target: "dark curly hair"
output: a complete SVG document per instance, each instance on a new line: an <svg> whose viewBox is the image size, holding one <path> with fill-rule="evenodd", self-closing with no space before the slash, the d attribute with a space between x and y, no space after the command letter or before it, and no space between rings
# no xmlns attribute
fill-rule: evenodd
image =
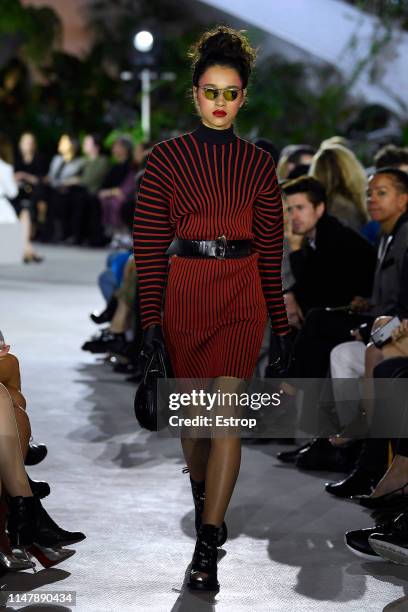
<svg viewBox="0 0 408 612"><path fill-rule="evenodd" d="M213 29L203 33L197 42L192 45L188 52L188 56L192 61L192 81L194 86L198 86L201 75L211 66L218 65L229 67L236 69L240 76L242 83L242 88L246 88L249 80L250 75L256 59L257 50L252 47L244 31L238 31L226 26L219 25Z"/></svg>

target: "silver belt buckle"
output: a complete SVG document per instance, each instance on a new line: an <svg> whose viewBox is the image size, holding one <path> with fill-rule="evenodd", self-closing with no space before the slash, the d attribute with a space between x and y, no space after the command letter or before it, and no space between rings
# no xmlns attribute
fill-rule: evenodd
<svg viewBox="0 0 408 612"><path fill-rule="evenodd" d="M227 248L227 240L225 236L225 235L216 238L217 246L216 244L215 255L216 259L225 259L226 252Z"/></svg>

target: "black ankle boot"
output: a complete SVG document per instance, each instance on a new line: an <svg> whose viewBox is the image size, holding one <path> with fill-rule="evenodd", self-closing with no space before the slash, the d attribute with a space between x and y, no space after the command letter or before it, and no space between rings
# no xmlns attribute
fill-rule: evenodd
<svg viewBox="0 0 408 612"><path fill-rule="evenodd" d="M90 314L90 317L93 322L99 325L111 321L112 319L118 304L118 300L114 294L107 303L106 307L103 311L98 313L94 312Z"/></svg>
<svg viewBox="0 0 408 612"><path fill-rule="evenodd" d="M65 530L58 526L43 507L41 505L38 516L37 531L37 539L42 545L51 547L60 546L65 546L80 542L87 537L81 532L72 532Z"/></svg>
<svg viewBox="0 0 408 612"><path fill-rule="evenodd" d="M197 535L201 526L205 500L205 481L197 482L193 480L190 475L190 481L194 503L195 509L195 527ZM227 525L224 521L218 531L218 542L217 546L220 547L226 542L228 535ZM188 473L188 467L184 467L183 473Z"/></svg>
<svg viewBox="0 0 408 612"><path fill-rule="evenodd" d="M202 518L202 514L204 509L205 497L205 481L199 482L194 481L190 475L190 481L193 497L195 509L195 527L197 535L201 526Z"/></svg>
<svg viewBox="0 0 408 612"><path fill-rule="evenodd" d="M18 496L16 497L7 497L9 512L7 520L7 531L12 549L19 549L24 552L27 558L29 555L37 558L44 568L51 567L65 560L74 554L75 550L61 549L61 542L51 530L47 520L52 521L43 508L39 499L35 497L26 497ZM52 522L54 526L59 527Z"/></svg>
<svg viewBox="0 0 408 612"><path fill-rule="evenodd" d="M33 543L36 533L37 522L36 517L37 517L39 500L35 497L26 497L19 496L8 498L9 514L7 524L7 529L10 541L11 548L17 547L17 548L29 546Z"/></svg>
<svg viewBox="0 0 408 612"><path fill-rule="evenodd" d="M193 556L189 581L187 585L190 589L208 591L218 591L220 587L217 577L217 557L218 553L217 549L219 528L213 525L207 524L203 524L200 528Z"/></svg>

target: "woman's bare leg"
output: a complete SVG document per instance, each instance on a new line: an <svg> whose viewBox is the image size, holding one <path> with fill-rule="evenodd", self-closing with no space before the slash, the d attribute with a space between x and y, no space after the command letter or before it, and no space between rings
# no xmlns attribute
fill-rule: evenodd
<svg viewBox="0 0 408 612"><path fill-rule="evenodd" d="M14 404L14 412L20 443L23 458L25 459L28 451L31 434L31 427L29 419L27 414L25 410L19 406Z"/></svg>
<svg viewBox="0 0 408 612"><path fill-rule="evenodd" d="M406 493L408 489L404 486L408 484L408 457L396 454L390 466L385 474L378 484L371 497L377 497L394 491L400 487L404 487L402 492Z"/></svg>
<svg viewBox="0 0 408 612"><path fill-rule="evenodd" d="M28 497L33 495L26 474L14 410L12 401L8 392L4 385L0 384L0 479L9 494L14 497L19 496Z"/></svg>
<svg viewBox="0 0 408 612"><path fill-rule="evenodd" d="M32 233L32 225L30 213L28 209L23 209L19 216L23 230L24 252L24 256L29 258L35 255L34 247L31 241Z"/></svg>
<svg viewBox="0 0 408 612"><path fill-rule="evenodd" d="M129 328L130 324L131 313L129 307L123 300L119 299L117 307L114 314L109 328L112 333L124 333Z"/></svg>
<svg viewBox="0 0 408 612"><path fill-rule="evenodd" d="M241 459L241 446L240 429L232 427L224 430L216 430L215 434L211 439L211 444L208 459L206 475L206 496L203 515L203 524L209 524L221 526L232 495L239 472ZM232 377L220 377L214 380L214 389L226 393L241 393L246 385L244 380ZM230 406L224 405L219 412L224 416L239 416L239 409L237 405L231 404Z"/></svg>
<svg viewBox="0 0 408 612"><path fill-rule="evenodd" d="M239 472L241 459L241 438L213 438L211 441L211 447L208 460L206 476L206 496L202 521L205 524L209 524L221 526L231 498Z"/></svg>
<svg viewBox="0 0 408 612"><path fill-rule="evenodd" d="M1 358L0 359L0 382L6 386L14 387L21 392L21 380L20 373L19 362L16 356L10 353Z"/></svg>
<svg viewBox="0 0 408 612"><path fill-rule="evenodd" d="M197 483L202 483L206 477L207 466L210 449L210 440L206 438L193 438L181 437L181 443L183 452L189 471L191 479Z"/></svg>

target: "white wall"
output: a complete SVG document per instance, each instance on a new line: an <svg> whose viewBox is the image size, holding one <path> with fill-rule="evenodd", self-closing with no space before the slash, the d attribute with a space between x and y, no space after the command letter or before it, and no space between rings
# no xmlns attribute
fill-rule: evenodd
<svg viewBox="0 0 408 612"><path fill-rule="evenodd" d="M247 23L258 27L309 54L338 67L345 76L350 75L360 61L368 57L370 45L377 31L380 36L384 33L381 25L376 18L360 11L339 0L200 0L206 4L232 15ZM404 116L408 116L408 34L394 28L391 41L381 55L379 63L383 70L376 73L374 83L371 79L370 74L373 64L367 66L353 89L353 93L364 96L367 101L382 104ZM355 44L352 48L350 43L354 36Z"/></svg>

